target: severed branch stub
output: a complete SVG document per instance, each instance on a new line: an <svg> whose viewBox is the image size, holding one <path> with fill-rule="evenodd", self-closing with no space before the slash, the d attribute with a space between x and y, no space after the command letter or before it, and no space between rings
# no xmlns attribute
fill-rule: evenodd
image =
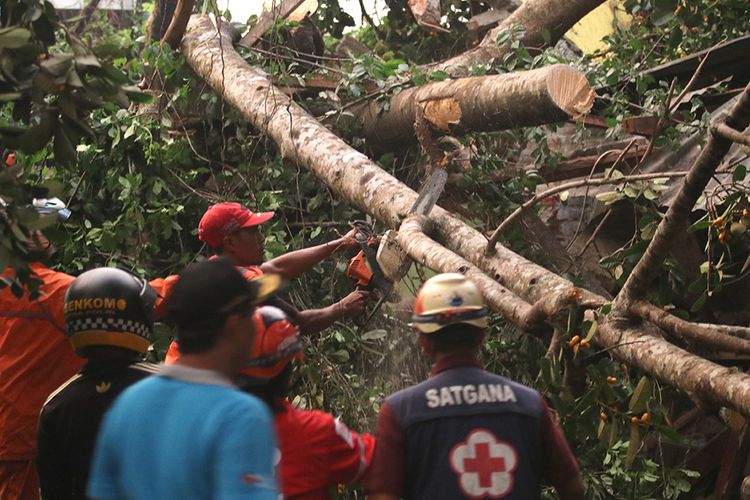
<svg viewBox="0 0 750 500"><path fill-rule="evenodd" d="M729 126L725 123L718 123L711 126L711 132L717 135L736 143L741 144L746 146L750 146L750 135L741 132Z"/></svg>

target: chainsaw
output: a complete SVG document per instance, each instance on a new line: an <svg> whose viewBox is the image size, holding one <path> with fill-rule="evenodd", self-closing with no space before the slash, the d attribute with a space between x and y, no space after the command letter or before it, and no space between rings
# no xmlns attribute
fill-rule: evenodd
<svg viewBox="0 0 750 500"><path fill-rule="evenodd" d="M393 283L386 278L377 260L377 255L380 244L380 239L368 222L361 220L352 221L351 226L357 230L355 237L360 246L360 250L349 262L346 273L348 277L354 281L356 289L370 292L378 290L380 294L378 301L368 314L360 326L365 326L381 306L393 287Z"/></svg>
<svg viewBox="0 0 750 500"><path fill-rule="evenodd" d="M411 259L399 244L397 240L398 231L388 230L382 238L375 234L370 224L365 221L358 220L351 224L357 231L356 238L360 245L360 251L351 259L347 268L347 276L354 280L358 290L374 291L378 290L380 296L377 302L364 321L360 326L366 325L389 295L395 284L405 276L411 264ZM427 216L436 203L444 187L447 177L447 170L440 168L436 168L423 185L414 204L408 214L418 214Z"/></svg>

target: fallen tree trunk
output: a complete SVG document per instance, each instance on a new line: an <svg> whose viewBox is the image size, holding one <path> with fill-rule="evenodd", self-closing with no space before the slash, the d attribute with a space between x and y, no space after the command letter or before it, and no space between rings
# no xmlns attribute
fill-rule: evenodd
<svg viewBox="0 0 750 500"><path fill-rule="evenodd" d="M392 147L396 144L415 140L414 125L417 107L426 101L454 100L460 108L459 121L450 128L452 134L461 134L471 131L490 131L554 123L581 116L590 110L595 96L584 75L575 69L565 65L553 65L535 70L497 75L467 78L432 83L405 90L391 98L386 111L377 102L371 102L352 112L358 119L362 135L377 146L386 144Z"/></svg>
<svg viewBox="0 0 750 500"><path fill-rule="evenodd" d="M381 169L364 155L353 149L314 119L271 84L266 73L249 66L231 47L232 28L225 24L215 26L207 16L192 16L182 43L182 51L192 68L225 99L233 105L255 126L277 143L283 156L310 170L337 194L391 227L397 227L400 218L407 214L416 197L416 193ZM750 377L720 366L680 349L643 329L626 328L614 322L603 321L595 341L619 359L687 392L696 393L701 397L733 408L750 416ZM482 234L466 225L438 206L431 213L441 243L482 269L491 277L531 303L539 299L554 300L570 292L572 283L498 245L495 256L484 256L486 240ZM582 289L579 303L594 305L606 302L604 298ZM688 375L683 372L685 366L692 367ZM644 348L637 348L638 343L646 343Z"/></svg>
<svg viewBox="0 0 750 500"><path fill-rule="evenodd" d="M498 45L497 40L499 34L515 25L523 26L524 34L520 42L527 47L541 47L555 43L572 27L589 12L604 2L604 0L527 0L497 27L489 31L478 46L457 56L444 61L427 65L429 70L442 70L454 77L464 75L473 64L487 64L501 60L504 55L512 50L509 43Z"/></svg>

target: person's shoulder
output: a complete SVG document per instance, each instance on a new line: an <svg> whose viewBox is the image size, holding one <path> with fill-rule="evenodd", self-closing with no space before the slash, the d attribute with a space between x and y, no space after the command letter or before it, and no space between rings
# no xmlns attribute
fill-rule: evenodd
<svg viewBox="0 0 750 500"><path fill-rule="evenodd" d="M295 421L302 427L311 432L315 432L319 430L324 430L333 429L335 426L336 418L331 414L321 410L303 410L292 407L289 411L292 418Z"/></svg>
<svg viewBox="0 0 750 500"><path fill-rule="evenodd" d="M70 398L66 397L72 392L76 391L78 385L83 384L82 375L79 373L69 379L52 392L47 398L42 409L42 414L49 414L62 405Z"/></svg>
<svg viewBox="0 0 750 500"><path fill-rule="evenodd" d="M426 380L404 388L391 394L385 398L385 402L392 405L399 401L413 397L416 395L421 394L434 384L435 380L432 378L427 378Z"/></svg>
<svg viewBox="0 0 750 500"><path fill-rule="evenodd" d="M153 363L142 361L144 362L138 362L133 364L129 366L129 369L133 370L137 372L142 372L149 375L153 375L158 374L160 369L160 365Z"/></svg>
<svg viewBox="0 0 750 500"><path fill-rule="evenodd" d="M119 403L123 405L128 404L132 402L144 400L146 398L157 396L162 389L162 377L154 376L146 376L125 388L115 401L116 406Z"/></svg>
<svg viewBox="0 0 750 500"><path fill-rule="evenodd" d="M53 290L59 290L66 291L70 284L75 280L76 277L63 272L54 270L40 263L32 263L29 268L35 273L37 277L43 281L43 286L45 293L49 294Z"/></svg>
<svg viewBox="0 0 750 500"><path fill-rule="evenodd" d="M261 414L270 418L271 414L266 404L261 400L255 396L243 392L233 388L227 388L227 389L222 396L221 401L222 405L233 409L237 412L249 412Z"/></svg>
<svg viewBox="0 0 750 500"><path fill-rule="evenodd" d="M512 387L514 392L518 392L529 396L541 399L540 393L534 389L519 382L513 380L507 377L484 370L483 369L484 374L496 383Z"/></svg>

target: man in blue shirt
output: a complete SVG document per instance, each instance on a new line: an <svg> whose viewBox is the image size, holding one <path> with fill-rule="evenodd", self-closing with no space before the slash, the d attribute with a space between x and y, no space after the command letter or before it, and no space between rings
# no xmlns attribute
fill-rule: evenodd
<svg viewBox="0 0 750 500"><path fill-rule="evenodd" d="M279 277L266 274L247 282L227 259L218 258L192 266L182 273L169 299L168 310L177 327L177 336L181 349L181 358L177 364L163 367L158 375L132 386L122 394L105 417L98 439L87 492L89 497L101 500L178 498L182 500L245 498L277 500L278 492L274 471L274 460L277 453L272 416L260 400L236 390L232 382L244 363L254 338L252 315L255 305L278 288Z"/></svg>

